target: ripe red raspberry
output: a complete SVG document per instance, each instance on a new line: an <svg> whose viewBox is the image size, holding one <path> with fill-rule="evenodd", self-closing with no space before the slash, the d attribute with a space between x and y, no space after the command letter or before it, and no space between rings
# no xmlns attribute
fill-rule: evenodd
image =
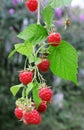
<svg viewBox="0 0 84 130"><path fill-rule="evenodd" d="M47 72L50 66L50 61L46 59L43 59L42 62L37 65L40 71L45 72Z"/></svg>
<svg viewBox="0 0 84 130"><path fill-rule="evenodd" d="M25 85L26 85L32 81L33 77L33 72L29 71L24 71L19 74L19 79L21 82L22 83Z"/></svg>
<svg viewBox="0 0 84 130"><path fill-rule="evenodd" d="M58 46L60 44L61 40L61 35L58 33L51 33L48 37L48 41L47 39L48 43L49 43L53 46Z"/></svg>
<svg viewBox="0 0 84 130"><path fill-rule="evenodd" d="M16 117L20 120L22 119L23 114L23 110L17 107L16 109L15 107L14 113Z"/></svg>
<svg viewBox="0 0 84 130"><path fill-rule="evenodd" d="M23 119L26 124L35 124L36 125L41 123L41 117L38 111L37 110L33 110L27 113L25 112L23 115Z"/></svg>
<svg viewBox="0 0 84 130"><path fill-rule="evenodd" d="M39 106L37 110L38 112L42 113L46 111L47 107L47 106L45 101L42 101Z"/></svg>
<svg viewBox="0 0 84 130"><path fill-rule="evenodd" d="M38 6L38 1L36 0L29 0L25 3L27 8L28 9L30 10L28 11L35 12L37 10Z"/></svg>
<svg viewBox="0 0 84 130"><path fill-rule="evenodd" d="M39 97L43 100L49 102L51 101L53 93L51 89L47 87L43 87L45 88L41 88L39 91Z"/></svg>

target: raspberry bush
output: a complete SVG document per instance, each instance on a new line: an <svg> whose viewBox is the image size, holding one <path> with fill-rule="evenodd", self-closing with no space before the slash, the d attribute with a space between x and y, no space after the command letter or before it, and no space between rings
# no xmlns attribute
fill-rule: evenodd
<svg viewBox="0 0 84 130"><path fill-rule="evenodd" d="M46 73L49 69L53 72L52 73L63 79L72 81L73 82L77 85L78 85L77 77L78 61L77 53L74 47L69 43L64 40L61 35L61 32L57 32L54 27L53 21L54 13L54 9L55 7L59 7L63 5L67 5L70 4L71 0L50 0L48 6L41 9L42 4L42 0L25 0L25 7L27 7L28 11L32 12L33 14L37 9L37 23L29 25L29 26L24 29L21 33L16 36L24 41L22 42L24 43L18 43L14 45L15 49L9 54L9 58L15 54L16 52L21 54L21 55L25 56L25 60L24 67L19 72L19 80L21 84L13 86L10 89L13 95L14 95L15 97L19 90L22 90L22 97L19 97L16 101L16 107L14 112L16 117L20 120L24 122L26 124L33 124L37 125L41 123L42 119L41 118L41 113L45 112L47 109L48 104L51 103L52 99L53 93L50 86L47 85L42 73ZM40 19L41 15L44 23L44 26L41 24Z"/></svg>

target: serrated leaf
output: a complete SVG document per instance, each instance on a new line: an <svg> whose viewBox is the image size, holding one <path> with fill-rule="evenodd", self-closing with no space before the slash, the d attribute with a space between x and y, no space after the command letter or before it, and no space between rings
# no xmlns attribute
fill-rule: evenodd
<svg viewBox="0 0 84 130"><path fill-rule="evenodd" d="M54 8L58 8L63 6L67 6L71 4L72 0L49 0L49 5Z"/></svg>
<svg viewBox="0 0 84 130"><path fill-rule="evenodd" d="M48 6L45 8L44 9L42 13L43 18L48 28L50 28L50 26L51 26L54 14L54 10L50 7L52 6Z"/></svg>
<svg viewBox="0 0 84 130"><path fill-rule="evenodd" d="M22 86L23 88L23 85L21 84L13 86L10 88L11 93L12 93L15 97L17 93Z"/></svg>
<svg viewBox="0 0 84 130"><path fill-rule="evenodd" d="M11 58L16 52L15 48L8 56L8 58Z"/></svg>
<svg viewBox="0 0 84 130"><path fill-rule="evenodd" d="M52 47L51 45L50 49L50 53L48 58L50 61L50 68L53 73L61 78L72 81L77 84L77 74L78 62L78 58L77 53L75 49L76 48L72 48L74 47L65 41L62 41L60 45L57 47Z"/></svg>
<svg viewBox="0 0 84 130"><path fill-rule="evenodd" d="M19 53L28 57L29 56L33 53L33 49L32 44L28 43L23 44L19 43L20 44L16 44L15 47L16 51Z"/></svg>
<svg viewBox="0 0 84 130"><path fill-rule="evenodd" d="M43 26L35 24L31 24L31 25L27 27L24 31L20 33L17 37L27 41L29 41L34 44L36 44L45 40L48 34L47 31Z"/></svg>
<svg viewBox="0 0 84 130"><path fill-rule="evenodd" d="M39 96L38 95L38 90L39 92L38 85L36 82L32 85L34 85L33 90L33 99L35 103L37 108L38 108L38 107L41 102L41 100Z"/></svg>

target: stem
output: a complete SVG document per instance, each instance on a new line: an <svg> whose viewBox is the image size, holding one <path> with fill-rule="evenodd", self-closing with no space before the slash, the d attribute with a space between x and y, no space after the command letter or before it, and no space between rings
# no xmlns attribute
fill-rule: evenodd
<svg viewBox="0 0 84 130"><path fill-rule="evenodd" d="M26 98L26 86L24 86L24 98Z"/></svg>
<svg viewBox="0 0 84 130"><path fill-rule="evenodd" d="M36 71L37 71L35 67L34 78L33 76L33 81L36 80Z"/></svg>
<svg viewBox="0 0 84 130"><path fill-rule="evenodd" d="M37 20L37 24L40 24L40 0L38 0L38 13Z"/></svg>
<svg viewBox="0 0 84 130"><path fill-rule="evenodd" d="M42 83L46 81L43 77L39 72L38 67L37 69L38 77L40 81L40 83Z"/></svg>
<svg viewBox="0 0 84 130"><path fill-rule="evenodd" d="M24 70L26 70L27 58L27 56L25 62L24 66Z"/></svg>
<svg viewBox="0 0 84 130"><path fill-rule="evenodd" d="M37 57L37 55L42 48L46 46L44 45L42 45L36 52L35 57Z"/></svg>

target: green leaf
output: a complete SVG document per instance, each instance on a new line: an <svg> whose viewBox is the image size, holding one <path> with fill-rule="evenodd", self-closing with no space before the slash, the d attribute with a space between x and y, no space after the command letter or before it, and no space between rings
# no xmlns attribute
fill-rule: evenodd
<svg viewBox="0 0 84 130"><path fill-rule="evenodd" d="M67 6L71 4L72 0L49 0L49 5L54 8L58 8L63 6Z"/></svg>
<svg viewBox="0 0 84 130"><path fill-rule="evenodd" d="M35 62L36 65L41 62L41 58L35 57L32 55L29 57L29 63Z"/></svg>
<svg viewBox="0 0 84 130"><path fill-rule="evenodd" d="M29 83L31 84L28 84L26 92L26 95L28 95L31 90L32 90L34 86L33 87L33 83Z"/></svg>
<svg viewBox="0 0 84 130"><path fill-rule="evenodd" d="M35 24L31 24L31 25L27 27L24 31L19 34L18 37L24 40L29 41L34 44L36 44L45 40L48 34L47 31L43 26Z"/></svg>
<svg viewBox="0 0 84 130"><path fill-rule="evenodd" d="M8 56L8 58L11 58L16 52L15 48Z"/></svg>
<svg viewBox="0 0 84 130"><path fill-rule="evenodd" d="M31 63L35 61L35 57L32 55L30 55L29 59L29 63Z"/></svg>
<svg viewBox="0 0 84 130"><path fill-rule="evenodd" d="M29 92L33 89L33 83L31 83L27 85L26 92L24 88L23 89L22 93L22 97L28 96Z"/></svg>
<svg viewBox="0 0 84 130"><path fill-rule="evenodd" d="M38 84L36 82L32 85L34 85L33 90L33 98L37 108L38 108L38 107L41 102L41 100L38 94L39 89L38 88Z"/></svg>
<svg viewBox="0 0 84 130"><path fill-rule="evenodd" d="M48 6L45 8L44 9L42 13L43 18L48 28L50 28L50 26L51 26L54 14L54 10L50 7L52 6Z"/></svg>
<svg viewBox="0 0 84 130"><path fill-rule="evenodd" d="M17 93L22 86L23 88L23 85L21 84L13 86L10 88L10 90L15 97Z"/></svg>
<svg viewBox="0 0 84 130"><path fill-rule="evenodd" d="M41 58L37 58L36 57L35 62L36 65L40 63L42 60Z"/></svg>
<svg viewBox="0 0 84 130"><path fill-rule="evenodd" d="M51 45L50 49L50 53L48 58L50 61L50 68L53 73L61 78L72 81L77 84L77 74L78 62L78 58L77 53L75 49L76 48L72 48L74 47L65 41L62 41L60 45L57 47L52 47Z"/></svg>
<svg viewBox="0 0 84 130"><path fill-rule="evenodd" d="M29 56L33 53L33 49L32 44L28 43L23 44L19 43L20 44L16 44L15 47L16 51L19 53L28 57Z"/></svg>

